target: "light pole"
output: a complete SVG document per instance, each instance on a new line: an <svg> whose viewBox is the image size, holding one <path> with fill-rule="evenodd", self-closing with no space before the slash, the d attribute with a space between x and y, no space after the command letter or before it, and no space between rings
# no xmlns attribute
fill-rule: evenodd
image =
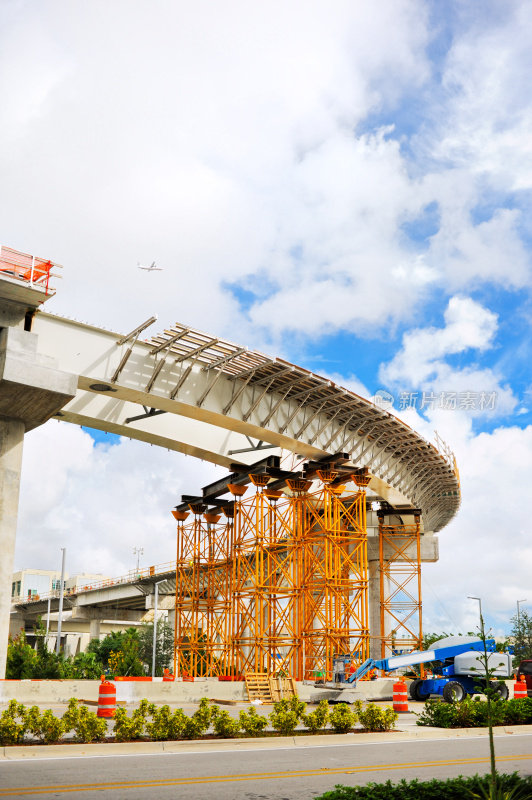
<svg viewBox="0 0 532 800"><path fill-rule="evenodd" d="M60 653L61 637L63 603L64 581L66 548L61 548L62 552L62 563L60 585L59 604L59 608L57 626L56 654L59 656Z"/></svg>
<svg viewBox="0 0 532 800"><path fill-rule="evenodd" d="M135 546L133 549L133 553L136 554L137 558L136 571L138 575L139 572L140 561L140 557L144 552L144 548Z"/></svg>
<svg viewBox="0 0 532 800"><path fill-rule="evenodd" d="M153 634L152 657L152 678L156 677L155 676L156 662L156 654L157 632L157 617L158 595L158 588L159 584L165 581L159 581L154 584L154 623Z"/></svg>
<svg viewBox="0 0 532 800"><path fill-rule="evenodd" d="M526 597L525 599L519 600L517 600L517 618L518 628L519 630L520 620L520 604L527 601Z"/></svg>
<svg viewBox="0 0 532 800"><path fill-rule="evenodd" d="M478 601L479 605L479 614L481 622L482 625L482 613L481 598L478 597L468 596L468 599L472 599Z"/></svg>

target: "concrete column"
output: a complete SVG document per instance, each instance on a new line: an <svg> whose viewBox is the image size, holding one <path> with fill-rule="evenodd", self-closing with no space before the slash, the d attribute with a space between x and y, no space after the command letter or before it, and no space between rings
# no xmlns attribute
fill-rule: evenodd
<svg viewBox="0 0 532 800"><path fill-rule="evenodd" d="M91 642L94 639L100 639L100 632L101 618L92 618L89 622L89 638Z"/></svg>
<svg viewBox="0 0 532 800"><path fill-rule="evenodd" d="M0 418L0 584L0 678L4 678L5 674L11 605L11 591L16 535L23 443L25 426L22 421L5 418Z"/></svg>
<svg viewBox="0 0 532 800"><path fill-rule="evenodd" d="M380 629L381 625L380 618L380 566L377 560L372 560L368 562L368 577L369 579L368 592L370 642L370 657L376 660L381 659Z"/></svg>

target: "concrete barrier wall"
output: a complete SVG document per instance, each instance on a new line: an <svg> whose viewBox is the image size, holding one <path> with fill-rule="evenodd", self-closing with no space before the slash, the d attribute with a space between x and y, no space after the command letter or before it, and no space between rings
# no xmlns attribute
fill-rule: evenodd
<svg viewBox="0 0 532 800"><path fill-rule="evenodd" d="M146 697L150 702L174 704L197 702L203 697L211 699L239 701L246 702L248 698L245 682L218 681L214 678L203 678L191 682L179 680L172 682L163 682L161 678L154 681L113 681L117 691L117 700L129 703L135 703ZM2 680L0 684L0 703L7 703L13 698L25 704L64 703L72 697L82 700L97 701L100 680ZM346 689L346 700L350 701L357 698L369 700L380 699L391 699L393 681L389 679L360 682L356 689ZM336 688L315 687L311 684L297 682L297 689L299 697L306 702L313 701L317 702L321 699L339 699L339 692Z"/></svg>
<svg viewBox="0 0 532 800"><path fill-rule="evenodd" d="M154 681L114 681L117 691L117 700L128 703L136 703L145 698L154 703L175 705L198 702L203 696L212 699L248 702L248 695L244 682L219 681L215 678L204 678L188 682L177 680L173 682L163 682L161 678ZM36 704L66 703L72 696L80 700L97 701L100 680L1 680L0 685L0 704L6 704L13 698L27 705ZM355 688L346 688L342 691L336 689L298 682L297 689L300 699L306 702L318 702L322 699L351 702L356 699L368 701L380 700L391 701L395 679L389 678L379 678L373 681L360 681ZM509 689L510 697L513 697L513 681L506 681Z"/></svg>

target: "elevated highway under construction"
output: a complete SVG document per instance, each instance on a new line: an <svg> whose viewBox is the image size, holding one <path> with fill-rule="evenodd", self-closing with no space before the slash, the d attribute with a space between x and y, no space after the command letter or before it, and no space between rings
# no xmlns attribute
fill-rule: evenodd
<svg viewBox="0 0 532 800"><path fill-rule="evenodd" d="M0 540L4 557L0 566L0 673L4 672L21 463L24 433L52 418L126 436L211 461L231 470L227 478L183 498L174 510L178 531L175 608L177 670L206 671L212 674L284 669L297 677L320 671L330 673L334 656L351 657L356 664L368 654L383 655L398 644L412 648L420 644L422 615L421 562L438 558L436 534L454 517L460 502L459 476L452 453L440 443L431 444L388 411L312 372L177 323L145 341L139 337L157 320L154 316L125 335L46 313L40 307L53 292L48 284L54 264L2 249L0 257Z"/></svg>

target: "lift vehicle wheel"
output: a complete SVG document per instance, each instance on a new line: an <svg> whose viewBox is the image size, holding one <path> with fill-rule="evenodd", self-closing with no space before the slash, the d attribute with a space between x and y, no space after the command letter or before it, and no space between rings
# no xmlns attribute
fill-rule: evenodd
<svg viewBox="0 0 532 800"><path fill-rule="evenodd" d="M492 681L490 685L492 689L496 691L499 699L507 700L509 696L509 692L508 687L506 683L500 683L496 681Z"/></svg>
<svg viewBox="0 0 532 800"><path fill-rule="evenodd" d="M409 688L410 694L411 699L415 701L423 701L427 699L428 695L421 692L421 687L423 683L423 679L418 678L412 681Z"/></svg>
<svg viewBox="0 0 532 800"><path fill-rule="evenodd" d="M443 698L446 702L451 703L461 702L466 697L467 693L462 684L457 681L451 681L445 685L442 692Z"/></svg>

